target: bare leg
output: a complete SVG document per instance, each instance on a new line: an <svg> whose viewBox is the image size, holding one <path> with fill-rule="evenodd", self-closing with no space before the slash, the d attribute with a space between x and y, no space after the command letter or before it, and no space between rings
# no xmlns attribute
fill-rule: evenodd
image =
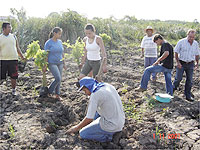
<svg viewBox="0 0 200 150"><path fill-rule="evenodd" d="M12 89L15 89L16 87L16 79L11 79L11 83Z"/></svg>
<svg viewBox="0 0 200 150"><path fill-rule="evenodd" d="M88 77L93 77L93 71L91 71L88 75Z"/></svg>
<svg viewBox="0 0 200 150"><path fill-rule="evenodd" d="M80 74L79 79L80 80L86 76L84 74Z"/></svg>

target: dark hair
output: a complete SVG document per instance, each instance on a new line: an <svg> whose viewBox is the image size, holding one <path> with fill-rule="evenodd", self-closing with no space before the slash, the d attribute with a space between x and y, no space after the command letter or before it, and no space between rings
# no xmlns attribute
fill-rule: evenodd
<svg viewBox="0 0 200 150"><path fill-rule="evenodd" d="M9 22L3 22L2 27L2 29L6 29L8 24L9 25L11 24Z"/></svg>
<svg viewBox="0 0 200 150"><path fill-rule="evenodd" d="M62 32L62 28L58 27L54 27L56 28L53 28L51 32L49 34L49 38L52 38L53 37L53 33L55 33Z"/></svg>
<svg viewBox="0 0 200 150"><path fill-rule="evenodd" d="M85 30L90 30L94 32L95 32L95 28L94 25L93 25L89 23L85 26Z"/></svg>
<svg viewBox="0 0 200 150"><path fill-rule="evenodd" d="M155 34L153 40L155 42L159 39L163 40L163 37L159 34Z"/></svg>

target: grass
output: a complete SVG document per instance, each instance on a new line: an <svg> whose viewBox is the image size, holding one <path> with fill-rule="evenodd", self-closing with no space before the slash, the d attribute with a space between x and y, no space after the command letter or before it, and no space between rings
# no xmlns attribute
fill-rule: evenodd
<svg viewBox="0 0 200 150"><path fill-rule="evenodd" d="M167 113L169 112L169 107L165 107L167 108L163 108L162 112L161 110L161 115L163 116Z"/></svg>
<svg viewBox="0 0 200 150"><path fill-rule="evenodd" d="M30 73L28 73L23 76L27 77L30 77Z"/></svg>
<svg viewBox="0 0 200 150"><path fill-rule="evenodd" d="M158 124L156 127L156 135L157 139L156 137L158 143L159 143L161 139L160 140L160 136L162 129L159 129Z"/></svg>
<svg viewBox="0 0 200 150"><path fill-rule="evenodd" d="M122 92L122 94L124 94L128 92L127 88L128 86L129 85L125 84L125 82L121 84L123 85Z"/></svg>
<svg viewBox="0 0 200 150"><path fill-rule="evenodd" d="M123 55L123 51L119 50L110 50L110 52L109 50L110 54L112 54Z"/></svg>
<svg viewBox="0 0 200 150"><path fill-rule="evenodd" d="M9 123L9 127L10 137L11 139L15 137L15 131L12 125L10 124Z"/></svg>
<svg viewBox="0 0 200 150"><path fill-rule="evenodd" d="M125 103L123 100L122 102L124 109L125 114L126 114L129 119L131 118L137 121L137 122L141 122L143 119L143 114L145 110L140 108L141 109L136 108L136 106L134 102L134 100L129 99L128 103Z"/></svg>
<svg viewBox="0 0 200 150"><path fill-rule="evenodd" d="M154 107L158 106L158 104L155 98L151 97L146 97L144 98L146 102L147 100L147 106L149 109L156 108Z"/></svg>
<svg viewBox="0 0 200 150"><path fill-rule="evenodd" d="M57 128L58 126L53 122L55 121L51 121L50 124L52 127Z"/></svg>
<svg viewBox="0 0 200 150"><path fill-rule="evenodd" d="M32 93L33 97L37 96L39 94L38 89L37 91L35 86L32 91Z"/></svg>

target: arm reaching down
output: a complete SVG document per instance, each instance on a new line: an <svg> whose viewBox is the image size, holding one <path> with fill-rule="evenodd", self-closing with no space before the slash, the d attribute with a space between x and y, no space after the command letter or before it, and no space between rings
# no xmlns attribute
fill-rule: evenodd
<svg viewBox="0 0 200 150"><path fill-rule="evenodd" d="M79 124L74 126L67 130L67 133L73 133L77 132L84 127L89 124L94 120L92 119L90 119L85 117Z"/></svg>

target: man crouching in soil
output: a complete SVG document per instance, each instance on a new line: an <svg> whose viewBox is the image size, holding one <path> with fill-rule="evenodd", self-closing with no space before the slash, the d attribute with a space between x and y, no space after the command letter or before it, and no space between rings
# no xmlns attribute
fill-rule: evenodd
<svg viewBox="0 0 200 150"><path fill-rule="evenodd" d="M112 140L113 134L119 131L121 131L124 125L125 121L125 115L123 111L122 101L121 100L115 88L111 85L106 83L98 82L94 79L89 77L85 77L79 81L80 86L79 91L82 90L86 93L85 94L90 96L89 103L89 104L86 117L81 121L78 125L74 126L67 131L69 133L74 133L79 131L80 135L82 139L94 140L102 142L107 142Z"/></svg>

